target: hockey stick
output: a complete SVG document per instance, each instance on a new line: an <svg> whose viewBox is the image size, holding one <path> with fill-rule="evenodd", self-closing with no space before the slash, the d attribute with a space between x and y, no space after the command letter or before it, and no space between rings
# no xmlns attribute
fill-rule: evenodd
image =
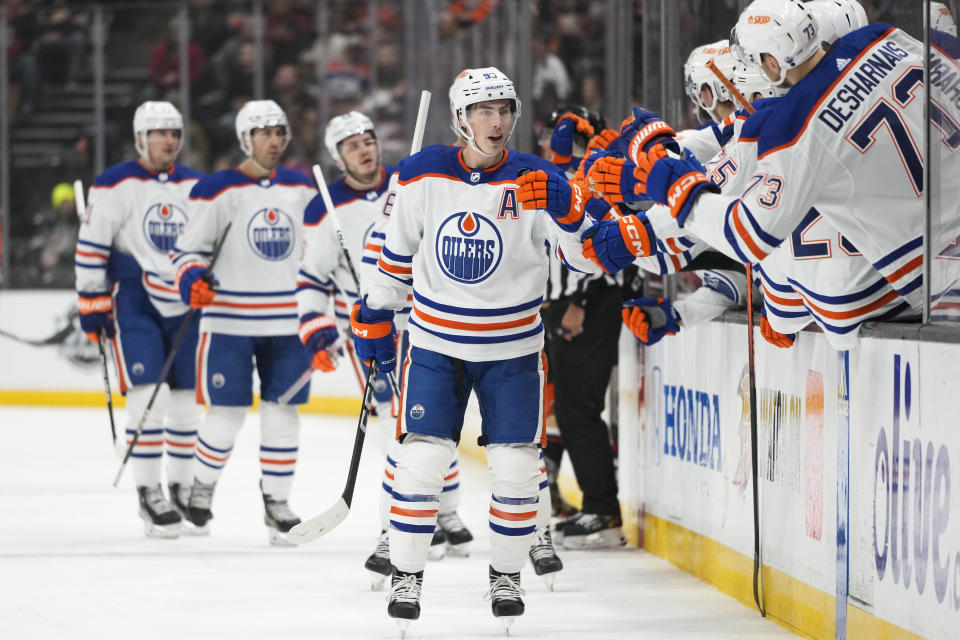
<svg viewBox="0 0 960 640"><path fill-rule="evenodd" d="M198 308L191 307L184 317L177 334L161 370L145 409L141 415L131 441L128 445L120 466L114 479L113 486L117 486L124 469L141 434L146 421L162 385L166 380L180 346L186 334L188 328ZM204 274L204 278L210 274L219 256L227 235L232 225L232 220L227 225L214 248L208 265Z"/></svg>
<svg viewBox="0 0 960 640"><path fill-rule="evenodd" d="M54 334L47 338L41 339L29 339L21 337L7 331L0 329L0 337L4 337L29 346L47 346L58 345L64 342L67 336L73 332L73 328L68 322L68 325Z"/></svg>
<svg viewBox="0 0 960 640"><path fill-rule="evenodd" d="M410 151L411 156L417 153L421 150L424 133L426 124L426 120L429 109L429 103L432 95L430 91L422 90L416 123ZM398 351L402 350L405 330L407 329L398 330L398 337L397 341L398 347ZM397 398L397 402L399 402L400 396L398 393Z"/></svg>
<svg viewBox="0 0 960 640"><path fill-rule="evenodd" d="M760 521L758 486L758 434L755 345L754 341L753 290L752 264L747 263L745 267L746 271L746 291L748 346L748 372L750 405L752 490L754 525L754 561L752 581L754 599L761 616L765 617L765 610L760 597L761 548ZM711 58L705 65L744 109L751 114L755 113L755 109L728 78L722 72Z"/></svg>
<svg viewBox="0 0 960 640"><path fill-rule="evenodd" d="M320 514L293 527L289 532L288 537L290 541L298 545L306 543L323 536L341 523L348 515L351 507L365 436L373 383L378 371L378 364L377 360L372 360L367 376L362 401L361 411L359 419L345 488L339 500L331 507Z"/></svg>
<svg viewBox="0 0 960 640"><path fill-rule="evenodd" d="M105 397L111 429L112 441L116 446L116 431L111 390L108 371L107 357L105 348L106 334L105 328L100 330L97 335L97 341L103 377ZM82 217L86 209L85 199L82 181L78 179L74 181L73 185L76 209L77 215Z"/></svg>

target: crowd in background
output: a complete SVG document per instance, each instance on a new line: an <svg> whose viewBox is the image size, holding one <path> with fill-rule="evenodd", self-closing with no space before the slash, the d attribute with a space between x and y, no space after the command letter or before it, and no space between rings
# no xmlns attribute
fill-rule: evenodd
<svg viewBox="0 0 960 640"><path fill-rule="evenodd" d="M403 0L356 1L328 0L328 38L317 36L316 0L272 0L263 3L263 72L265 96L281 104L291 123L292 141L285 155L285 166L305 171L316 161L330 162L321 154L323 126L318 105L323 92L330 118L356 108L376 121L385 162L398 162L406 153L410 138L404 122L404 95L419 90L405 82ZM256 58L252 0L189 0L190 38L187 47L190 94L189 154L180 158L185 165L208 172L236 165L241 160L233 126L235 112L253 95ZM8 22L9 106L14 134L18 127L43 127L34 117L54 88L90 92L93 4L48 0L2 0ZM532 126L536 138L558 104L579 104L598 112L604 112L604 3L585 0L529 0L534 24L530 52L533 60L532 105L525 104L521 126ZM107 93L107 165L135 157L129 123L135 105L150 98L180 103L179 28L176 3L139 4L107 1L98 3L105 14L107 78L117 68L142 70L121 108L114 93ZM50 189L78 177L88 185L94 174L90 128L86 129L50 157L51 171L17 171L14 164L11 228L12 266L6 286L72 288L70 243L58 236L76 231L55 214L65 206ZM436 37L457 47L456 40L478 29L503 0L437 0ZM682 0L683 30L706 42L717 34L700 34L714 26L696 17L702 10L716 11L718 2L737 12L737 0ZM871 21L895 18L896 6L889 0L864 1ZM644 12L644 0L634 0L635 33L639 34ZM446 118L446 96L435 96L433 117ZM56 269L51 269L50 246L64 247ZM132 47L114 45L123 38L148 33ZM634 94L639 96L641 65L637 63ZM372 5L378 13L372 21L368 13Z"/></svg>

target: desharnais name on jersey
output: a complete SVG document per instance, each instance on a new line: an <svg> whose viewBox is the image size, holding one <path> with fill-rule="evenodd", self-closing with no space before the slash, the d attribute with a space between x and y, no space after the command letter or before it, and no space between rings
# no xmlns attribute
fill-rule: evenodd
<svg viewBox="0 0 960 640"><path fill-rule="evenodd" d="M170 260L177 238L189 219L188 194L204 174L176 164L167 172L155 172L147 169L137 161L128 161L110 167L97 177L91 187L87 210L82 212L76 254L76 289L81 292L105 292L116 281L139 282L160 314L166 317L181 315L188 310L180 300L174 281L175 271Z"/></svg>
<svg viewBox="0 0 960 640"><path fill-rule="evenodd" d="M350 311L358 296L353 279L343 258L335 230L321 196L317 194L309 203L304 214L305 248L299 271L296 294L300 316L313 312L329 315L332 297L336 317L341 328L348 326ZM396 172L396 166L381 167L381 180L376 187L363 191L353 190L342 177L327 185L346 245L362 283L370 272L361 265L376 265L385 236L380 223L389 193L391 178Z"/></svg>
<svg viewBox="0 0 960 640"><path fill-rule="evenodd" d="M744 126L740 142L751 139L756 143L758 164L741 194L701 194L685 224L693 234L713 244L717 237L744 262L759 263L789 236L813 206L857 249L915 309L922 305L923 233L924 224L923 165L918 144L924 129L922 82L922 44L897 28L875 23L838 39L811 73L795 85L760 122L761 126L752 129L752 116ZM960 180L944 185L944 200L960 197ZM960 161L960 153L948 154L950 166ZM950 119L959 121L951 111Z"/></svg>
<svg viewBox="0 0 960 640"><path fill-rule="evenodd" d="M202 309L200 330L243 336L296 335L298 331L297 303L295 297L298 269L303 243L303 217L306 206L317 192L311 181L301 172L279 167L267 177L253 178L235 169L219 171L203 178L190 193L190 220L177 242L172 264L179 275L190 264L208 265L214 247L230 223L220 254L212 272L217 293L211 305Z"/></svg>
<svg viewBox="0 0 960 640"><path fill-rule="evenodd" d="M392 208L377 271L369 284L368 306L398 310L406 306L408 293L413 290L413 306L408 325L412 345L468 361L500 360L538 352L543 346L543 327L538 312L544 296L549 267L545 244L553 248L571 269L593 273L598 268L581 254L580 233L591 224L586 215L578 233L563 233L545 212L523 210L516 199L516 179L520 169L543 170L562 175L557 167L531 154L506 151L500 162L484 171L467 168L459 147L431 146L403 161L400 166L397 192Z"/></svg>

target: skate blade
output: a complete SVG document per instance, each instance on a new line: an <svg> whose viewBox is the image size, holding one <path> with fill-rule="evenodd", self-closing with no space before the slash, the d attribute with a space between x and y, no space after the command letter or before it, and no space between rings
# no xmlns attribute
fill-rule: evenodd
<svg viewBox="0 0 960 640"><path fill-rule="evenodd" d="M615 549L626 545L626 540L620 528L609 529L583 536L564 536L562 544L564 548L574 550L592 550Z"/></svg>
<svg viewBox="0 0 960 640"><path fill-rule="evenodd" d="M381 591L385 589L385 585L386 581L389 576L385 575L372 571L367 570L370 574L371 591Z"/></svg>
<svg viewBox="0 0 960 640"><path fill-rule="evenodd" d="M548 573L541 576L545 583L548 590L551 592L555 591L554 585L559 571L556 572Z"/></svg>
<svg viewBox="0 0 960 640"><path fill-rule="evenodd" d="M183 524L182 534L186 536L193 536L195 537L210 536L210 529L208 524L201 526L197 526L184 519Z"/></svg>
<svg viewBox="0 0 960 640"><path fill-rule="evenodd" d="M271 546L278 547L292 547L297 545L289 538L288 534L269 527L267 527L268 535L268 540Z"/></svg>
<svg viewBox="0 0 960 640"><path fill-rule="evenodd" d="M504 616L502 617L496 618L500 621L504 628L504 633L509 636L511 627L515 621L516 617L514 616Z"/></svg>
<svg viewBox="0 0 960 640"><path fill-rule="evenodd" d="M455 545L448 543L445 551L446 555L450 555L452 557L459 557L464 558L469 557L469 543L463 543Z"/></svg>
<svg viewBox="0 0 960 640"><path fill-rule="evenodd" d="M428 553L428 559L432 561L438 561L443 559L446 554L446 543L439 545L433 545L429 548Z"/></svg>
<svg viewBox="0 0 960 640"><path fill-rule="evenodd" d="M400 634L400 638L403 639L406 637L406 633L410 625L411 621L406 619L396 619L396 623L398 627Z"/></svg>
<svg viewBox="0 0 960 640"><path fill-rule="evenodd" d="M178 522L167 525L158 525L152 522L149 517L141 513L139 515L144 524L144 533L147 537L165 539L175 539L182 533L182 523Z"/></svg>

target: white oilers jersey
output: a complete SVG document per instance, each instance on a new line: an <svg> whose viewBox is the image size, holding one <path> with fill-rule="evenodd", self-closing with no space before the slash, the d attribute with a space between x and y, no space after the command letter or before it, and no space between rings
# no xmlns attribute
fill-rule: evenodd
<svg viewBox="0 0 960 640"><path fill-rule="evenodd" d="M545 290L549 267L548 255L543 251L545 243L557 249L559 256L577 271L597 272L593 263L582 257L579 234L564 234L544 212L522 210L516 198L516 176L521 169L541 169L562 176L558 167L530 154L508 151L500 163L486 170L471 170L462 161L462 148L432 146L406 159L400 166L398 191L392 209L377 272L369 285L368 304L374 308L402 309L412 287L413 307L407 328L413 345L469 361L501 360L538 352L543 347L543 327L538 314ZM591 222L585 215L583 229Z"/></svg>
<svg viewBox="0 0 960 640"><path fill-rule="evenodd" d="M113 282L136 283L143 287L157 311L167 318L184 314L189 309L180 300L174 281L175 271L170 261L176 240L189 219L188 194L203 174L179 165L174 165L171 171L162 173L151 172L136 161L129 161L111 167L98 176L91 186L87 210L82 214L76 254L76 289L82 292L107 292Z"/></svg>
<svg viewBox="0 0 960 640"><path fill-rule="evenodd" d="M756 138L758 164L740 194L702 194L686 223L694 234L712 243L716 237L743 262L759 263L789 236L813 207L839 232L843 234L914 308L922 307L923 235L925 214L921 141L924 129L922 44L898 29L878 23L853 32L835 42L815 69L784 96L766 119ZM934 82L933 93L941 122L960 122L957 106L946 87ZM959 174L960 153L943 154L942 176ZM944 181L943 202L960 201L960 180ZM950 233L936 237L937 252L951 240ZM940 145L957 145L957 137L943 136ZM945 225L956 236L955 223Z"/></svg>
<svg viewBox="0 0 960 640"><path fill-rule="evenodd" d="M743 125L747 118L747 112L743 110L738 110L718 123L710 122L696 129L683 130L677 133L677 137L683 147L693 153L697 159L704 163L709 159L715 156L729 141L738 139Z"/></svg>
<svg viewBox="0 0 960 640"><path fill-rule="evenodd" d="M318 193L307 206L304 216L305 250L300 266L297 288L298 309L301 316L313 312L331 315L331 303L341 331L348 327L350 311L358 296L353 278L342 254L333 222L321 197ZM332 202L353 264L361 281L361 288L366 277L363 263L371 263L375 267L383 241L384 233L373 229L381 218L387 196L390 178L396 171L396 167L387 167L382 170L381 180L375 188L361 192L351 189L342 177L328 185Z"/></svg>
<svg viewBox="0 0 960 640"><path fill-rule="evenodd" d="M280 167L268 178L252 178L235 169L224 170L204 177L190 193L190 221L178 241L173 263L178 272L190 264L207 265L216 243L230 224L221 252L212 271L217 293L211 305L202 309L200 330L235 335L257 336L297 334L299 325L295 295L298 268L303 248L303 217L306 206L317 192L308 178L300 172Z"/></svg>

